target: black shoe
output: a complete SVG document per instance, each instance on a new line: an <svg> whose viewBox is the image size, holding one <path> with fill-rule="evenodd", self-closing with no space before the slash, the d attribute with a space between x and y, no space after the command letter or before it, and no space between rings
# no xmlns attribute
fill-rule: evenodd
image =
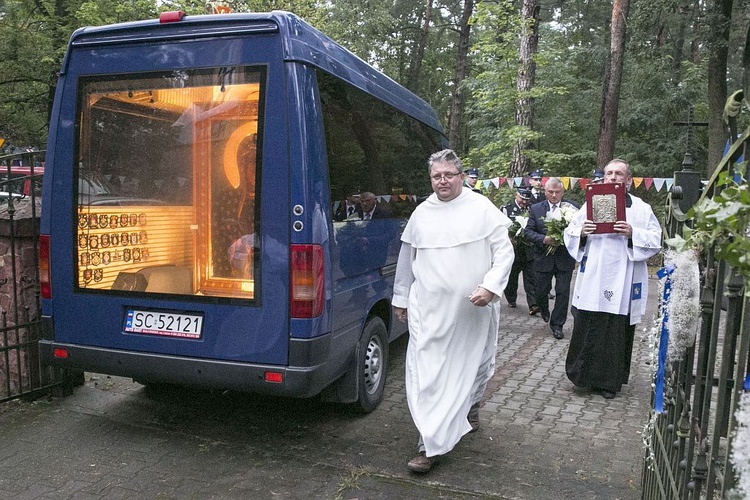
<svg viewBox="0 0 750 500"><path fill-rule="evenodd" d="M531 316L535 316L539 311L539 307L535 305L534 305L529 308L529 315Z"/></svg>
<svg viewBox="0 0 750 500"><path fill-rule="evenodd" d="M564 335L562 329L556 328L557 329L553 329L552 334L553 332L553 337L558 340L563 339L564 337Z"/></svg>
<svg viewBox="0 0 750 500"><path fill-rule="evenodd" d="M542 311L541 314L541 316L543 320L545 323L549 322L550 318L550 313L547 311Z"/></svg>
<svg viewBox="0 0 750 500"><path fill-rule="evenodd" d="M514 302L509 302L508 305L509 308L516 308L517 306L518 305Z"/></svg>
<svg viewBox="0 0 750 500"><path fill-rule="evenodd" d="M602 390L601 393L602 397L606 399L611 399L615 398L616 393L606 390Z"/></svg>

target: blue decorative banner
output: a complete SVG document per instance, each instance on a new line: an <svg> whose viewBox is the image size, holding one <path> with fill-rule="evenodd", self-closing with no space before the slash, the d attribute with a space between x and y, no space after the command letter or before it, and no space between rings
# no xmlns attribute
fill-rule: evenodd
<svg viewBox="0 0 750 500"><path fill-rule="evenodd" d="M670 299L672 283L671 276L675 269L674 264L663 268L658 271L657 276L660 280L666 278L664 285L663 295L661 303L661 312L662 316L658 358L658 365L655 378L654 411L659 414L664 412L664 381L666 369L667 350L669 341L668 318L669 318L668 307Z"/></svg>

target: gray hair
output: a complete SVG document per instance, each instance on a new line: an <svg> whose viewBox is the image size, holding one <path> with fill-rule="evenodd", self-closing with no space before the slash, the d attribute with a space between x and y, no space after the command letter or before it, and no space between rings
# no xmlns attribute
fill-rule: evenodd
<svg viewBox="0 0 750 500"><path fill-rule="evenodd" d="M463 171L461 161L457 154L453 150L449 149L445 149L431 155L428 160L428 174L431 173L431 169L434 163L443 162L452 163L457 169L460 174Z"/></svg>
<svg viewBox="0 0 750 500"><path fill-rule="evenodd" d="M554 187L559 186L564 188L564 184L563 183L559 177L550 177L547 181L545 185L545 189L547 186Z"/></svg>
<svg viewBox="0 0 750 500"><path fill-rule="evenodd" d="M617 163L623 164L626 168L627 172L628 175L632 176L632 174L630 166L628 162L622 159L618 158L614 158L605 165L602 169L603 172L608 166L612 164Z"/></svg>

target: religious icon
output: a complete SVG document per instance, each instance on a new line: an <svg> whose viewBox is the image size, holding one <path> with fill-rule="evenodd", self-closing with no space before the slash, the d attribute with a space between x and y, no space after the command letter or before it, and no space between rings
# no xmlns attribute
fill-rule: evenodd
<svg viewBox="0 0 750 500"><path fill-rule="evenodd" d="M108 247L110 244L110 235L105 233L105 234L100 235L100 243L101 247Z"/></svg>
<svg viewBox="0 0 750 500"><path fill-rule="evenodd" d="M97 269L93 271L93 280L96 282L100 282L103 278L103 269Z"/></svg>

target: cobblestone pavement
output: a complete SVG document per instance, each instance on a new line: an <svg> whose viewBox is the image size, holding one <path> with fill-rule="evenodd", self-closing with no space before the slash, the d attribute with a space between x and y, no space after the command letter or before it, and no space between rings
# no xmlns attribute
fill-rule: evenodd
<svg viewBox="0 0 750 500"><path fill-rule="evenodd" d="M87 382L70 397L9 402L0 406L0 498L7 499L277 499L495 498L504 499L639 499L643 449L640 433L647 418L650 386L644 328L649 327L656 307L657 283L652 280L647 319L637 328L630 384L613 400L575 389L564 375L564 360L572 326L570 317L565 327L566 339L557 342L540 318L531 316L521 300L517 309L503 308L496 372L485 395L479 432L467 435L427 476L410 475L404 464L415 454L417 436L406 407L403 374L406 338L391 345L391 363L384 401L376 411L362 417L342 407L313 400L295 400L185 389L154 391L122 378L87 373Z"/></svg>

